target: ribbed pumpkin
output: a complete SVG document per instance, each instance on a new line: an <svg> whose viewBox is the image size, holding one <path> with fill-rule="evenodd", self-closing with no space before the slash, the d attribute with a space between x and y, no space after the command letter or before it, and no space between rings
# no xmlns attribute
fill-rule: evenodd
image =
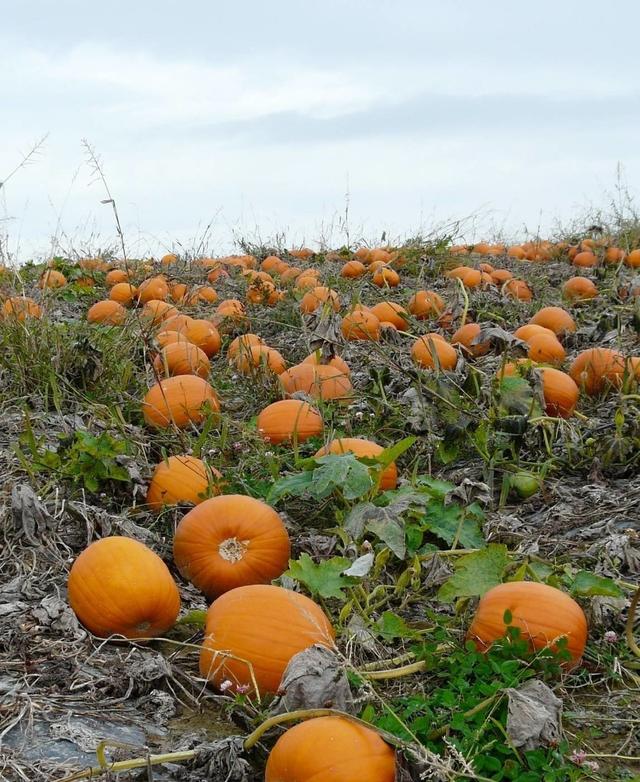
<svg viewBox="0 0 640 782"><path fill-rule="evenodd" d="M287 665L294 655L317 643L332 648L334 644L334 631L329 620L319 606L306 596L274 585L251 585L236 588L224 594L213 602L207 613L205 636L199 660L200 674L219 687L225 680L232 683L231 692L238 685L249 688L249 693L254 693L254 679L260 695L276 693Z"/></svg>
<svg viewBox="0 0 640 782"><path fill-rule="evenodd" d="M366 271L366 266L360 261L356 260L352 260L345 263L341 269L340 276L344 278L357 278L362 276Z"/></svg>
<svg viewBox="0 0 640 782"><path fill-rule="evenodd" d="M566 333L576 331L576 325L570 314L560 307L549 306L541 309L528 321L532 324L538 325L553 331L556 336L561 336Z"/></svg>
<svg viewBox="0 0 640 782"><path fill-rule="evenodd" d="M608 387L621 385L625 370L625 357L617 351L605 348L592 348L581 352L570 366L569 373L578 386L591 396L599 393Z"/></svg>
<svg viewBox="0 0 640 782"><path fill-rule="evenodd" d="M536 362L554 364L561 364L564 360L566 356L565 350L556 336L552 333L542 333L531 336L527 341L528 347L528 358Z"/></svg>
<svg viewBox="0 0 640 782"><path fill-rule="evenodd" d="M162 277L158 276L143 281L139 286L137 292L137 298L138 302L143 304L151 300L165 300L169 294L169 288L166 280Z"/></svg>
<svg viewBox="0 0 640 782"><path fill-rule="evenodd" d="M352 453L357 457L366 457L377 458L385 449L375 442L366 439L356 438L337 438L318 450L316 456L322 456L330 454ZM380 490L384 491L396 488L398 476L397 467L394 461L381 472L379 486Z"/></svg>
<svg viewBox="0 0 640 782"><path fill-rule="evenodd" d="M279 444L286 441L294 441L303 442L314 436L320 435L323 430L323 421L320 413L306 402L294 399L288 399L275 402L269 405L261 411L257 419L257 430L264 439L273 444Z"/></svg>
<svg viewBox="0 0 640 782"><path fill-rule="evenodd" d="M278 375L284 392L288 395L298 392L307 393L311 398L325 400L351 398L353 389L349 377L335 368L327 365L315 365L302 363L294 366Z"/></svg>
<svg viewBox="0 0 640 782"><path fill-rule="evenodd" d="M147 506L156 511L161 511L163 507L181 504L191 504L196 505L202 502L212 494L218 494L218 482L222 476L215 468L209 467L200 459L189 455L170 456L157 465L151 479L146 498Z"/></svg>
<svg viewBox="0 0 640 782"><path fill-rule="evenodd" d="M569 374L552 367L540 367L536 371L540 373L545 404L545 412L550 416L568 418L573 415L579 398L579 388Z"/></svg>
<svg viewBox="0 0 640 782"><path fill-rule="evenodd" d="M202 303L213 303L218 300L218 295L215 289L210 286L199 286L190 293L187 298L187 304L190 306L196 306Z"/></svg>
<svg viewBox="0 0 640 782"><path fill-rule="evenodd" d="M380 338L380 321L378 317L368 309L363 307L359 307L348 314L342 319L341 326L341 331L343 336L346 340L353 341L361 340L378 341Z"/></svg>
<svg viewBox="0 0 640 782"><path fill-rule="evenodd" d="M209 359L201 349L187 341L176 341L165 346L155 358L153 363L154 369L159 376L196 375L205 379L208 375L210 370Z"/></svg>
<svg viewBox="0 0 640 782"><path fill-rule="evenodd" d="M185 333L188 340L202 350L209 358L215 355L219 352L221 344L221 338L217 329L213 326L211 322L205 319L193 319L187 326Z"/></svg>
<svg viewBox="0 0 640 782"><path fill-rule="evenodd" d="M117 302L112 300L103 300L96 303L90 307L87 313L87 322L109 325L120 325L125 322L127 315L125 308Z"/></svg>
<svg viewBox="0 0 640 782"><path fill-rule="evenodd" d="M252 373L261 371L278 375L286 370L286 363L282 355L276 350L265 345L254 345L245 351L240 351L233 361L240 374L248 375Z"/></svg>
<svg viewBox="0 0 640 782"><path fill-rule="evenodd" d="M73 563L68 580L68 601L81 623L96 636L105 637L116 634L131 638L156 637L173 626L180 608L180 599L177 587L168 569L158 555L138 541L127 537L113 536L96 541L87 547Z"/></svg>
<svg viewBox="0 0 640 782"><path fill-rule="evenodd" d="M333 309L336 313L340 308L340 300L338 294L334 291L324 286L315 286L304 295L300 303L300 308L303 314L314 312L319 307L326 305ZM298 277L298 282L301 280Z"/></svg>
<svg viewBox="0 0 640 782"><path fill-rule="evenodd" d="M457 354L455 349L438 334L433 333L422 336L414 342L411 352L412 357L415 363L424 368L429 369L434 369L438 367L442 370L451 370L455 368L457 361Z"/></svg>
<svg viewBox="0 0 640 782"><path fill-rule="evenodd" d="M185 428L191 424L197 424L203 421L206 416L205 405L216 414L220 408L218 398L213 388L203 379L194 375L181 375L165 379L153 386L144 397L142 409L145 420L148 425L159 428L166 428L174 425L179 428Z"/></svg>
<svg viewBox="0 0 640 782"><path fill-rule="evenodd" d="M555 337L554 332L542 326L530 323L527 323L517 329L514 333L515 337L527 343L531 338L540 334L547 334Z"/></svg>
<svg viewBox="0 0 640 782"><path fill-rule="evenodd" d="M168 302L160 300L149 300L144 306L141 315L144 321L152 327L157 326L164 321L179 314L177 309Z"/></svg>
<svg viewBox="0 0 640 782"><path fill-rule="evenodd" d="M160 331L177 331L185 334L193 321L193 319L189 316L178 313L178 314L169 317L163 321L159 330Z"/></svg>
<svg viewBox="0 0 640 782"><path fill-rule="evenodd" d="M574 664L582 658L587 638L587 622L581 607L569 596L560 590L542 583L521 581L501 584L489 590L481 599L466 637L473 640L479 649L486 650L495 641L505 635L506 629L504 619L505 612L509 611L511 615L511 625L520 628L522 635L536 650L551 646L562 637L567 637L567 646Z"/></svg>
<svg viewBox="0 0 640 782"><path fill-rule="evenodd" d="M409 314L403 306L395 302L385 301L377 304L369 310L377 317L381 323L384 322L392 323L396 328L404 331L408 330L409 324L407 319Z"/></svg>
<svg viewBox="0 0 640 782"><path fill-rule="evenodd" d="M432 291L422 290L416 292L411 298L408 305L409 312L420 320L437 317L444 311L445 305L443 299L436 293Z"/></svg>
<svg viewBox="0 0 640 782"><path fill-rule="evenodd" d="M136 296L137 290L135 286L127 282L122 282L114 285L111 289L109 295L110 299L124 305L130 304Z"/></svg>
<svg viewBox="0 0 640 782"><path fill-rule="evenodd" d="M502 288L504 295L522 301L531 301L532 297L532 293L529 287L525 281L512 278L505 282Z"/></svg>
<svg viewBox="0 0 640 782"><path fill-rule="evenodd" d="M282 574L287 567L290 554L289 536L279 515L267 504L251 497L242 495L221 495L202 502L184 516L176 529L173 548L175 563L181 574L211 599L237 587L253 584L267 584Z"/></svg>
<svg viewBox="0 0 640 782"><path fill-rule="evenodd" d="M400 277L397 271L387 266L378 269L373 273L372 280L373 284L381 288L388 287L395 287L399 285L400 281Z"/></svg>
<svg viewBox="0 0 640 782"><path fill-rule="evenodd" d="M452 336L451 341L451 345L461 345L470 356L479 357L485 355L489 352L491 345L490 341L486 340L474 345L474 341L481 334L481 326L476 323L468 323L459 328Z"/></svg>
<svg viewBox="0 0 640 782"><path fill-rule="evenodd" d="M113 269L106 274L105 283L109 288L118 283L126 282L130 279L127 271L119 269Z"/></svg>
<svg viewBox="0 0 640 782"><path fill-rule="evenodd" d="M248 351L251 346L265 344L263 340L259 335L251 333L247 333L234 338L227 349L227 357L231 359L238 355L239 352L244 351Z"/></svg>
<svg viewBox="0 0 640 782"><path fill-rule="evenodd" d="M394 782L396 776L395 751L373 730L343 717L327 716L307 720L287 730L278 740L271 751L265 768L265 782Z"/></svg>
<svg viewBox="0 0 640 782"><path fill-rule="evenodd" d="M316 365L325 364L343 373L349 377L351 373L351 370L345 361L339 356L334 356L328 361L324 361L320 350L317 350L308 355L301 363L306 364L311 364Z"/></svg>
<svg viewBox="0 0 640 782"><path fill-rule="evenodd" d="M562 295L568 302L575 303L592 299L598 295L598 290L593 281L585 277L579 276L574 276L565 281L562 287Z"/></svg>

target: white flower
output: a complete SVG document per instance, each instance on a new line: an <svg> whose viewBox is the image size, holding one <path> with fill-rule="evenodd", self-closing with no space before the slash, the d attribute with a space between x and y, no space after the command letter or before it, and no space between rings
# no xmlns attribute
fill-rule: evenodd
<svg viewBox="0 0 640 782"><path fill-rule="evenodd" d="M233 686L232 682L230 680L226 680L221 683L219 687L220 691L224 692Z"/></svg>
<svg viewBox="0 0 640 782"><path fill-rule="evenodd" d="M612 644L618 642L618 634L614 631L606 631L604 634L603 639L606 643L610 643Z"/></svg>

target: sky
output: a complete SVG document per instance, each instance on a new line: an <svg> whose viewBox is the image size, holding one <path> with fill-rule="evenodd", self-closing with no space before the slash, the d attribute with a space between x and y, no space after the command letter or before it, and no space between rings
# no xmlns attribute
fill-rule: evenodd
<svg viewBox="0 0 640 782"><path fill-rule="evenodd" d="M71 0L4 0L0 6L0 182L31 147L48 133L37 154L0 189L0 236L16 259L47 255L55 247L81 250L109 244L114 238L113 213L81 140L86 139L98 156L118 209L130 255L156 254L176 247L193 248L203 239L212 252L229 252L237 236L266 242L281 234L287 244L331 245L413 235L464 217L462 239L503 232L514 239L526 231L551 230L557 220L567 221L590 205L607 206L620 167L632 196L640 184L640 2L574 0L523 2L496 0L345 0L256 2L113 0L100 3Z"/></svg>

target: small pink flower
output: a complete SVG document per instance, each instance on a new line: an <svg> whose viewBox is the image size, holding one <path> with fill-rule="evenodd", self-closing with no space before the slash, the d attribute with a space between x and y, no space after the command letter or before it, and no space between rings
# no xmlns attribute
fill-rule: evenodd
<svg viewBox="0 0 640 782"><path fill-rule="evenodd" d="M603 636L604 642L612 644L618 642L618 634L614 631L606 631Z"/></svg>
<svg viewBox="0 0 640 782"><path fill-rule="evenodd" d="M583 765L586 759L586 755L587 753L583 750L574 750L569 757L570 761L579 766Z"/></svg>
<svg viewBox="0 0 640 782"><path fill-rule="evenodd" d="M236 692L239 694L243 694L249 691L250 688L249 685L238 685L236 688Z"/></svg>
<svg viewBox="0 0 640 782"><path fill-rule="evenodd" d="M220 684L219 688L221 692L225 692L234 685L232 683L230 680L225 680Z"/></svg>

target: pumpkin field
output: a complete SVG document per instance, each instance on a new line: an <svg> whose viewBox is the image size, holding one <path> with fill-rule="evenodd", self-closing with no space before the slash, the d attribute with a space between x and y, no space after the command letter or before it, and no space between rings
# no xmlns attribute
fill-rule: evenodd
<svg viewBox="0 0 640 782"><path fill-rule="evenodd" d="M592 229L518 244L457 243L448 235L336 248L244 245L226 257L202 248L135 260L119 249L0 268L0 778L8 780L209 780L235 782L404 782L423 780L501 780L547 782L640 780L640 430L640 229L621 225L615 230Z"/></svg>

